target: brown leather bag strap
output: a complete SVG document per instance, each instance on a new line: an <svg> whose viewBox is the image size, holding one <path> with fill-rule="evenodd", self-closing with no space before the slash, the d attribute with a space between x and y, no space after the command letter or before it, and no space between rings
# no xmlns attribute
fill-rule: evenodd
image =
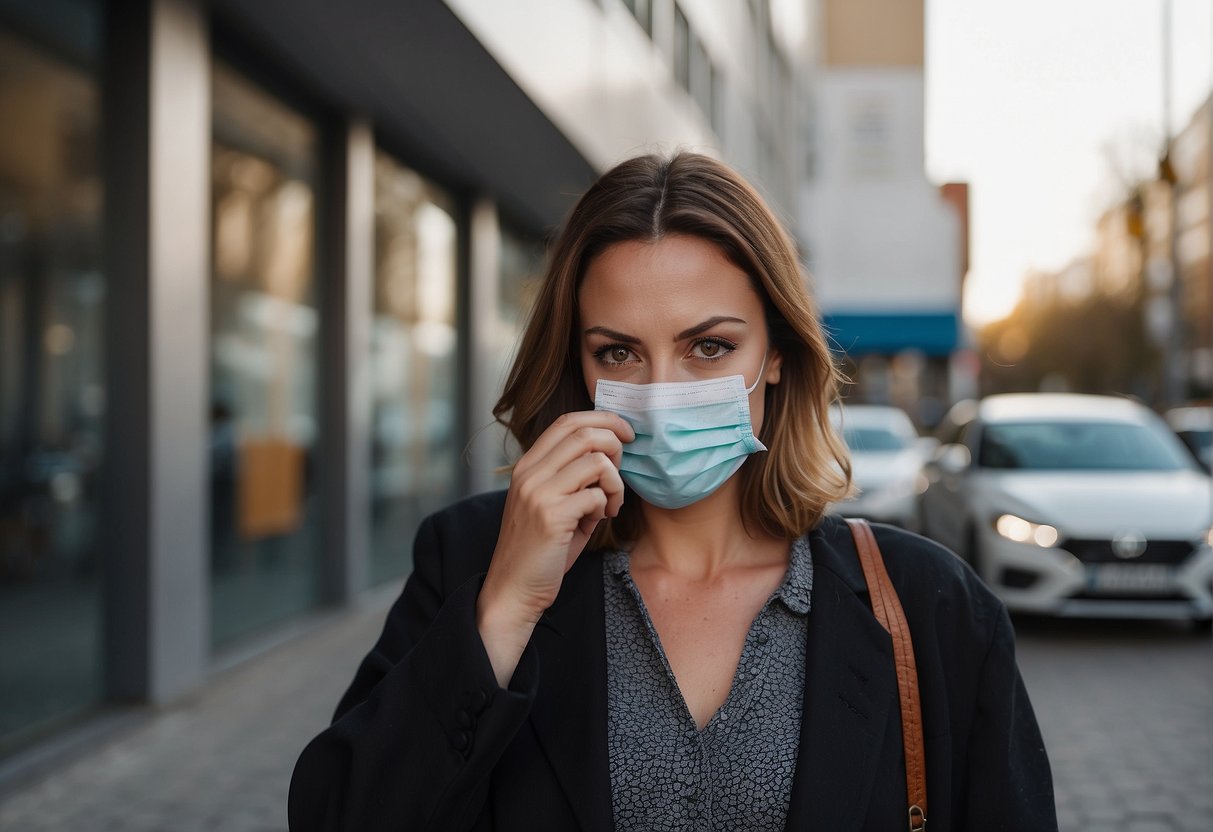
<svg viewBox="0 0 1213 832"><path fill-rule="evenodd" d="M923 734L917 670L910 632L900 601L888 575L880 550L870 525L865 520L847 518L847 522L854 537L868 588L875 617L892 638L900 704L908 801L908 821L910 832L925 832L927 805Z"/></svg>

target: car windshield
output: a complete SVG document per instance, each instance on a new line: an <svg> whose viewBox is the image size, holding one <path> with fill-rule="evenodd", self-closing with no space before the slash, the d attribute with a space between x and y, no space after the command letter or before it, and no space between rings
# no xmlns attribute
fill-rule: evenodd
<svg viewBox="0 0 1213 832"><path fill-rule="evenodd" d="M1206 450L1213 446L1213 431L1187 431L1186 433L1198 448Z"/></svg>
<svg viewBox="0 0 1213 832"><path fill-rule="evenodd" d="M1170 471L1188 469L1192 466L1177 443L1168 442L1162 435L1146 426L1126 423L1066 421L1062 422L1031 422L987 425L984 430L979 455L979 465L997 469Z"/></svg>
<svg viewBox="0 0 1213 832"><path fill-rule="evenodd" d="M846 444L852 451L863 452L896 451L902 450L909 445L909 440L905 437L890 430L876 427L846 427L843 431L843 437Z"/></svg>

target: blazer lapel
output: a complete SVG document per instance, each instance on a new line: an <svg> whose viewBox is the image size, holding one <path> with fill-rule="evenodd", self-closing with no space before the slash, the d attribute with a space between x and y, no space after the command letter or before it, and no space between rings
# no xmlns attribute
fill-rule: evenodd
<svg viewBox="0 0 1213 832"><path fill-rule="evenodd" d="M584 830L606 832L613 828L607 741L606 664L602 560L598 554L586 551L566 575L559 596L531 637L539 659L540 683L530 718L534 731Z"/></svg>
<svg viewBox="0 0 1213 832"><path fill-rule="evenodd" d="M866 600L866 588L846 526L828 519L810 537L815 569L807 641L806 674L799 756L793 784L787 829L822 829L837 832L859 829L870 799L876 764L891 711L898 705L891 641L874 617Z"/></svg>

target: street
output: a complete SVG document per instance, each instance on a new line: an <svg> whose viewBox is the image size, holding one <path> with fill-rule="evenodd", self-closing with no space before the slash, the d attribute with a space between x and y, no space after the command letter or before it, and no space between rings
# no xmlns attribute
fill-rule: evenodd
<svg viewBox="0 0 1213 832"><path fill-rule="evenodd" d="M1051 756L1061 832L1091 832L1113 828L1145 832L1209 832L1213 827L1213 642L1206 631L1199 635L1181 624L1144 622L1062 621L1017 618L1019 661Z"/></svg>
<svg viewBox="0 0 1213 832"><path fill-rule="evenodd" d="M125 832L267 832L285 829L285 800L293 761L309 737L324 723L360 657L376 636L393 592L379 589L352 610L327 615L300 637L214 679L190 700L147 717L134 729L17 792L0 798L0 829L17 832L121 830ZM1101 832L1113 828L1139 832L1210 832L1213 822L1213 640L1181 625L1144 623L1064 622L1017 619L1020 663L1052 757L1062 832Z"/></svg>

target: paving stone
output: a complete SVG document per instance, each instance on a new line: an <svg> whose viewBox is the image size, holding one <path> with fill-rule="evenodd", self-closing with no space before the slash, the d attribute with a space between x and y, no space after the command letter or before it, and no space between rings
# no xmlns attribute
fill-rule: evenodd
<svg viewBox="0 0 1213 832"><path fill-rule="evenodd" d="M394 593L380 591L350 610L335 615L320 628L216 678L184 702L158 712L140 727L6 798L0 806L0 831L45 832L120 830L124 832L186 832L206 830L229 832L280 832L286 829L286 796L293 764L306 742L326 724L358 662L377 636Z"/></svg>
<svg viewBox="0 0 1213 832"><path fill-rule="evenodd" d="M1195 638L1181 627L1145 622L1033 622L1019 628L1018 656L1052 761L1062 832L1092 832L1139 827L1147 832L1211 832L1213 821L1213 737L1213 646L1207 638Z"/></svg>
<svg viewBox="0 0 1213 832"><path fill-rule="evenodd" d="M293 764L306 742L328 722L335 704L361 658L378 634L393 594L381 592L298 639L214 679L186 701L154 713L143 725L14 794L7 795L0 809L0 830L19 832L106 832L282 832L286 827L286 796ZM1213 645L1174 627L1083 622L1040 622L1020 628L1019 657L1054 770L1061 832L1105 832L1114 828L1139 832L1211 832L1213 825Z"/></svg>
<svg viewBox="0 0 1213 832"><path fill-rule="evenodd" d="M1176 832L1177 827L1168 819L1130 819L1124 829L1128 832Z"/></svg>

